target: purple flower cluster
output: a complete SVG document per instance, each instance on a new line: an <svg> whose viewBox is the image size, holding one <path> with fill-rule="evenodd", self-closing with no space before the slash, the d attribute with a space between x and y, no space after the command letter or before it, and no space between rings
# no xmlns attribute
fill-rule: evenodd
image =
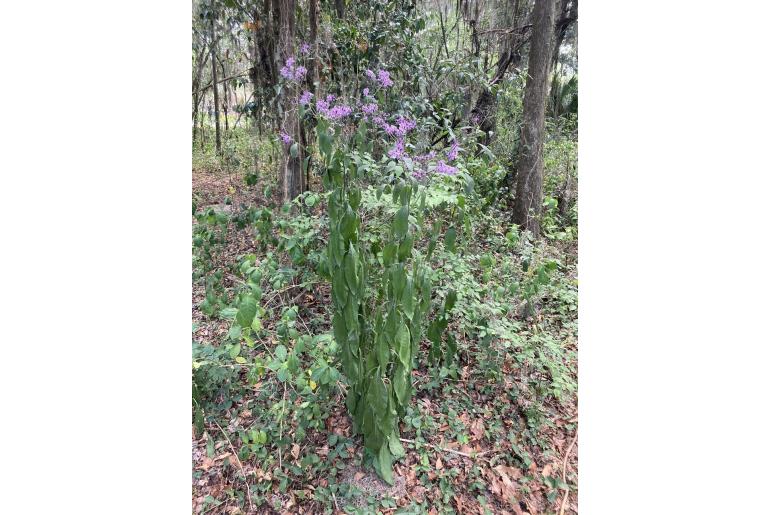
<svg viewBox="0 0 770 515"><path fill-rule="evenodd" d="M316 108L322 115L332 120L338 120L346 117L352 114L353 110L349 105L344 104L340 104L330 107L336 97L333 95L327 95L326 99L321 99L316 102Z"/></svg>
<svg viewBox="0 0 770 515"><path fill-rule="evenodd" d="M435 158L436 157L436 153L435 151L431 151L426 154L424 154L415 157L415 161L422 163L426 162Z"/></svg>
<svg viewBox="0 0 770 515"><path fill-rule="evenodd" d="M382 117L378 116L372 120L383 129L385 133L391 136L395 136L402 138L410 131L416 127L416 121L400 116L397 119L397 125L387 123Z"/></svg>
<svg viewBox="0 0 770 515"><path fill-rule="evenodd" d="M447 160L450 162L454 161L458 156L460 148L456 140L455 139L450 147L450 149L447 153Z"/></svg>
<svg viewBox="0 0 770 515"><path fill-rule="evenodd" d="M435 167L435 172L440 174L447 175L455 175L458 171L456 167L448 165L443 160L439 160Z"/></svg>
<svg viewBox="0 0 770 515"><path fill-rule="evenodd" d="M302 95L300 96L299 103L302 105L308 105L312 99L313 95L311 92L306 90L307 91L303 91Z"/></svg>
<svg viewBox="0 0 770 515"><path fill-rule="evenodd" d="M365 72L366 76L371 80L379 83L381 87L386 88L393 86L393 82L388 71L380 69L378 69L376 73L368 68Z"/></svg>
<svg viewBox="0 0 770 515"><path fill-rule="evenodd" d="M281 69L279 74L287 80L299 82L304 79L304 78L307 73L307 68L303 66L295 66L296 61L294 57L288 57L285 64Z"/></svg>
<svg viewBox="0 0 770 515"><path fill-rule="evenodd" d="M310 50L310 46L308 43L304 42L303 42L300 47L300 52L304 55L305 55L309 54Z"/></svg>
<svg viewBox="0 0 770 515"><path fill-rule="evenodd" d="M404 136L410 131L416 128L416 121L406 118L400 115L397 120L398 125L397 134L400 136Z"/></svg>
<svg viewBox="0 0 770 515"><path fill-rule="evenodd" d="M367 115L371 115L378 111L378 105L375 103L369 103L367 104L363 104L361 107L361 111Z"/></svg>
<svg viewBox="0 0 770 515"><path fill-rule="evenodd" d="M402 160L406 157L405 146L405 142L403 138L399 138L395 145L392 149L388 151L388 155L391 159Z"/></svg>
<svg viewBox="0 0 770 515"><path fill-rule="evenodd" d="M394 82L390 78L390 73L384 70L378 70L377 75L378 80L382 86L386 88L392 86Z"/></svg>
<svg viewBox="0 0 770 515"><path fill-rule="evenodd" d="M280 133L280 137L283 142L283 143L287 145L292 143L293 141L292 137L288 135L285 131L281 131Z"/></svg>

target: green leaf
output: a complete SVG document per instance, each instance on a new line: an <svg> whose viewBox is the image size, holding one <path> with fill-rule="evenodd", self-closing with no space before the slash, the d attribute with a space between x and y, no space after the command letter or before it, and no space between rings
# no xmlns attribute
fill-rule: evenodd
<svg viewBox="0 0 770 515"><path fill-rule="evenodd" d="M382 445L379 452L378 459L380 469L382 478L384 480L391 485L393 484L392 461L391 453L387 445Z"/></svg>
<svg viewBox="0 0 770 515"><path fill-rule="evenodd" d="M402 364L397 365L393 375L393 386L394 392L398 401L401 406L406 406L407 402L408 402L409 390L411 386L409 379L409 374L407 369Z"/></svg>
<svg viewBox="0 0 770 515"><path fill-rule="evenodd" d="M455 304L457 299L457 294L455 290L450 290L447 294L445 301L444 310L445 313L451 311Z"/></svg>
<svg viewBox="0 0 770 515"><path fill-rule="evenodd" d="M393 229L395 237L400 239L405 235L408 229L408 224L409 210L408 206L405 205L400 208L395 217L393 224Z"/></svg>
<svg viewBox="0 0 770 515"><path fill-rule="evenodd" d="M299 143L295 142L291 145L290 150L290 154L292 158L296 158L298 155L298 144Z"/></svg>
<svg viewBox="0 0 770 515"><path fill-rule="evenodd" d="M236 321L241 327L245 328L251 326L253 320L256 315L257 309L256 301L251 296L244 298L240 305L236 315Z"/></svg>
<svg viewBox="0 0 770 515"><path fill-rule="evenodd" d="M241 346L240 343L238 343L229 348L229 354L231 358L235 358L239 355L241 350Z"/></svg>
<svg viewBox="0 0 770 515"><path fill-rule="evenodd" d="M456 230L454 227L450 227L447 231L445 237L445 245L448 251L455 253L456 251L455 243L456 239Z"/></svg>
<svg viewBox="0 0 770 515"><path fill-rule="evenodd" d="M399 439L398 435L395 432L390 434L388 445L391 453L396 459L401 458L405 456L405 450Z"/></svg>
<svg viewBox="0 0 770 515"><path fill-rule="evenodd" d="M278 345L275 349L275 357L281 361L285 361L287 357L288 353L286 347L283 345Z"/></svg>
<svg viewBox="0 0 770 515"><path fill-rule="evenodd" d="M396 336L396 351L402 364L408 369L410 368L411 351L410 332L406 324L401 323Z"/></svg>

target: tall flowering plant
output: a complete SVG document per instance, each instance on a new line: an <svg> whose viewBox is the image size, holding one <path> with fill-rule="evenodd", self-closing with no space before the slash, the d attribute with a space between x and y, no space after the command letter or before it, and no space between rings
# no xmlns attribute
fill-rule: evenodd
<svg viewBox="0 0 770 515"><path fill-rule="evenodd" d="M349 383L346 402L356 432L362 435L367 456L380 476L389 483L393 483L392 462L405 454L399 436L398 422L404 415L412 394L412 370L431 302L431 272L428 263L433 246L425 256L414 245L422 222L425 203L425 186L421 183L429 173L457 173L448 163L456 158L459 147L455 144L445 154L411 155L408 140L417 123L406 115L386 114L368 87L357 100L344 100L331 95L315 99L303 93L298 100L302 105L316 110L318 145L324 160L324 185L330 192L328 207L330 234L326 257L332 289L333 331L340 348L340 362ZM398 180L391 190L396 210L384 239L373 245L365 244L363 222L360 214L361 186L364 173L346 151L367 143L357 135L372 129L376 135L391 141L386 152L389 159L408 163L413 175ZM387 71L367 72L372 88L383 90L394 85Z"/></svg>

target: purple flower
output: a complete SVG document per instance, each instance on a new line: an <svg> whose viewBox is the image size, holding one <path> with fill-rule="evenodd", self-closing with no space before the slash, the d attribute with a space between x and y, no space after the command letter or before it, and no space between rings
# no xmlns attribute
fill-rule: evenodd
<svg viewBox="0 0 770 515"><path fill-rule="evenodd" d="M385 122L382 116L377 116L373 118L372 121L379 126L381 126L385 125Z"/></svg>
<svg viewBox="0 0 770 515"><path fill-rule="evenodd" d="M313 95L311 92L306 90L305 92L304 90L298 102L302 105L308 105Z"/></svg>
<svg viewBox="0 0 770 515"><path fill-rule="evenodd" d="M310 50L310 46L308 43L304 42L303 42L300 47L300 52L305 55L307 55L308 54Z"/></svg>
<svg viewBox="0 0 770 515"><path fill-rule="evenodd" d="M326 115L328 112L329 108L329 104L326 100L320 99L316 102L316 107L318 111L322 114Z"/></svg>
<svg viewBox="0 0 770 515"><path fill-rule="evenodd" d="M377 74L377 78L381 85L386 88L392 86L394 82L390 78L389 72L382 70L378 70Z"/></svg>
<svg viewBox="0 0 770 515"><path fill-rule="evenodd" d="M447 160L450 162L454 161L458 156L460 148L456 140L454 141L453 141L449 151L448 150L447 156Z"/></svg>
<svg viewBox="0 0 770 515"><path fill-rule="evenodd" d="M403 138L399 138L396 143L394 147L388 152L388 156L392 159L401 160L406 156L405 149L405 143Z"/></svg>
<svg viewBox="0 0 770 515"><path fill-rule="evenodd" d="M364 87L363 92L364 97L368 97L370 93L370 92L369 88L365 88Z"/></svg>
<svg viewBox="0 0 770 515"><path fill-rule="evenodd" d="M428 161L436 157L436 152L434 151L430 151L429 153L425 154L415 157L415 160L419 162L423 162Z"/></svg>
<svg viewBox="0 0 770 515"><path fill-rule="evenodd" d="M342 104L341 105L337 105L331 108L326 114L327 117L333 120L337 120L346 117L352 113L352 107Z"/></svg>
<svg viewBox="0 0 770 515"><path fill-rule="evenodd" d="M292 143L293 141L292 137L288 135L285 131L281 131L280 136L280 137L283 142L283 143L287 145Z"/></svg>
<svg viewBox="0 0 770 515"><path fill-rule="evenodd" d="M398 125L397 132L398 136L403 136L411 130L416 127L416 122L412 120L402 117L404 116L399 116L397 120Z"/></svg>
<svg viewBox="0 0 770 515"><path fill-rule="evenodd" d="M361 111L367 115L371 115L378 111L378 105L375 103L370 103L368 104L363 104L361 107Z"/></svg>
<svg viewBox="0 0 770 515"><path fill-rule="evenodd" d="M307 73L307 68L303 66L299 66L295 69L294 74L294 80L299 81L300 81L304 78Z"/></svg>
<svg viewBox="0 0 770 515"><path fill-rule="evenodd" d="M280 75L286 79L291 81L295 81L300 82L305 76L308 70L303 66L299 66L295 67L295 63L296 61L294 57L289 57L286 61L284 66L280 70Z"/></svg>
<svg viewBox="0 0 770 515"><path fill-rule="evenodd" d="M287 66L283 66L280 70L280 75L286 79L291 80L293 79L293 69Z"/></svg>
<svg viewBox="0 0 770 515"><path fill-rule="evenodd" d="M447 175L455 175L457 172L457 168L446 164L443 160L439 160L435 168L435 172L440 174Z"/></svg>
<svg viewBox="0 0 770 515"><path fill-rule="evenodd" d="M398 127L395 126L390 124L384 123L382 125L383 130L389 135L394 135L398 134Z"/></svg>
<svg viewBox="0 0 770 515"><path fill-rule="evenodd" d="M326 96L326 102L330 104L337 98L334 95L330 94L329 94Z"/></svg>
<svg viewBox="0 0 770 515"><path fill-rule="evenodd" d="M422 169L418 169L412 172L412 174L415 180L422 181L426 179L427 177L427 171Z"/></svg>
<svg viewBox="0 0 770 515"><path fill-rule="evenodd" d="M365 73L369 79L374 80L376 80L376 76L374 72L372 70L368 69L365 72Z"/></svg>

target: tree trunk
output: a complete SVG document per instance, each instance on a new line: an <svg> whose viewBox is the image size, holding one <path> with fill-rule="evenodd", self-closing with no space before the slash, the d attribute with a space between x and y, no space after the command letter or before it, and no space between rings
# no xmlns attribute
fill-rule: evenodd
<svg viewBox="0 0 770 515"><path fill-rule="evenodd" d="M221 154L221 139L219 113L219 106L218 83L216 60L216 42L215 25L214 20L215 16L212 16L211 21L211 52L212 74L212 84L214 100L215 128L215 133L216 151L217 155Z"/></svg>
<svg viewBox="0 0 770 515"><path fill-rule="evenodd" d="M578 11L578 0L559 0L558 10L559 16L555 24L554 33L555 42L553 47L552 60L552 65L556 66L559 56L561 46L565 38L567 32L570 26L577 21Z"/></svg>
<svg viewBox="0 0 770 515"><path fill-rule="evenodd" d="M229 93L226 79L222 84L224 96L222 105L224 113L225 135L229 130L229 122L228 118L229 106ZM223 77L227 77L227 74L224 62L220 61Z"/></svg>
<svg viewBox="0 0 770 515"><path fill-rule="evenodd" d="M533 28L528 67L528 76L524 93L523 120L520 149L516 167L516 193L513 209L513 222L517 224L524 230L530 230L535 237L539 236L539 218L542 205L544 116L547 97L549 66L552 58L551 50L554 22L555 0L536 0L533 15Z"/></svg>
<svg viewBox="0 0 770 515"><path fill-rule="evenodd" d="M283 91L283 121L282 128L293 140L292 144L284 145L284 150L281 182L283 202L290 202L303 191L304 187L301 166L303 155L302 139L300 131L297 109L297 89L294 84ZM289 57L294 55L294 48L293 44L295 29L294 17L295 17L296 0L280 0L280 14L279 59L282 63ZM291 148L297 149L292 157Z"/></svg>
<svg viewBox="0 0 770 515"><path fill-rule="evenodd" d="M205 49L205 45L202 44L202 48L197 58L198 67L197 65L196 75L193 81L192 87L193 99L193 112L192 116L193 128L193 135L192 139L194 144L196 139L198 130L198 116L199 108L202 98L201 92L199 90L203 70L207 62L209 56Z"/></svg>
<svg viewBox="0 0 770 515"><path fill-rule="evenodd" d="M337 16L340 20L344 19L345 11L345 0L335 0L335 6L337 14Z"/></svg>
<svg viewBox="0 0 770 515"><path fill-rule="evenodd" d="M472 110L470 119L473 124L478 126L485 133L484 142L488 146L491 141L491 135L495 130L495 121L497 109L497 102L491 91L492 87L503 79L509 67L519 65L522 59L521 48L526 40L526 25L519 29L517 25L519 18L520 0L509 0L510 10L509 22L512 28L510 32L503 37L500 47L500 54L495 75L488 86L483 88Z"/></svg>

